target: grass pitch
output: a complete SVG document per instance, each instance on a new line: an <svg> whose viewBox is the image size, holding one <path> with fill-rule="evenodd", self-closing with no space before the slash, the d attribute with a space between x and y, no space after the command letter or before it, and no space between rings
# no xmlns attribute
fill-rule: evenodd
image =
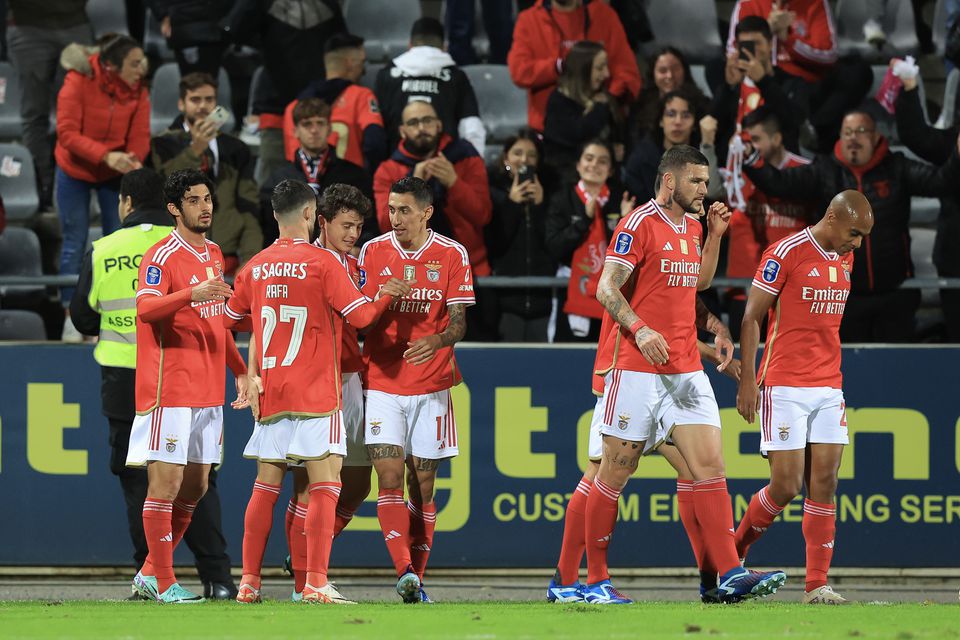
<svg viewBox="0 0 960 640"><path fill-rule="evenodd" d="M286 640L299 637L400 639L449 638L634 638L782 638L947 639L960 638L960 608L956 605L921 604L855 604L843 607L805 607L795 603L751 602L736 606L710 606L688 603L646 603L630 606L553 605L542 603L464 603L417 606L397 604L363 604L355 606L315 606L278 602L242 606L232 603L167 606L146 603L70 601L60 602L0 602L0 638L190 638L276 638Z"/></svg>

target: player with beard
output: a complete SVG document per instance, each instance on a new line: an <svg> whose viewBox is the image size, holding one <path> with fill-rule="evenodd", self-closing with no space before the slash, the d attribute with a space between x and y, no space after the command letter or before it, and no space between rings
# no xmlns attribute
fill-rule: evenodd
<svg viewBox="0 0 960 640"><path fill-rule="evenodd" d="M403 177L411 176L425 181L433 194L433 213L429 223L433 230L462 244L468 250L472 267L476 275L485 276L491 273L482 231L492 218L492 208L485 164L482 158L470 143L462 139L455 139L443 132L442 123L432 105L423 101L416 100L409 103L403 111L399 129L402 140L390 158L382 163L374 175L374 189L377 221L381 230L392 229L388 204L392 185Z"/></svg>
<svg viewBox="0 0 960 640"><path fill-rule="evenodd" d="M700 152L684 144L665 151L657 171L658 196L622 219L614 232L596 295L614 321L598 355L596 374L605 376L600 431L603 436L603 456L585 509L588 583L582 592L586 603L621 604L632 602L611 585L605 556L617 517L619 497L647 445L662 427L664 439L674 442L693 478L693 504L704 547L721 575L717 589L721 599L732 600L774 593L785 580L784 572L755 573L741 568L732 536L732 511L724 473L719 412L709 380L702 370L697 345L695 297L698 290L708 289L715 273L721 238L731 217L725 205L716 202L707 213L708 233L702 244L699 216L703 214L709 178L709 162Z"/></svg>
<svg viewBox="0 0 960 640"><path fill-rule="evenodd" d="M199 170L174 171L164 186L168 212L176 218L176 230L145 252L140 265L137 295L137 319L136 416L132 425L127 466L147 466L148 489L143 508L143 523L149 554L133 586L142 597L165 603L190 603L204 600L178 585L173 569L173 552L188 526L197 503L205 494L211 465L222 461L222 410L226 364L236 376L238 396L233 408L245 407L246 368L229 331L223 325L224 301L231 296L231 288L223 281L223 257L218 246L204 237L213 222L212 182Z"/></svg>

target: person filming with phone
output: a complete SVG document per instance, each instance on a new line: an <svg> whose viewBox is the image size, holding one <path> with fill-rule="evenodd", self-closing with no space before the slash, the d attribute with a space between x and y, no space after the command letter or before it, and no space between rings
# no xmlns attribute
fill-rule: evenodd
<svg viewBox="0 0 960 640"><path fill-rule="evenodd" d="M177 170L190 168L199 169L209 176L216 186L217 213L207 237L221 246L226 263L223 268L226 275L230 275L263 248L264 241L259 222L259 208L258 189L253 177L255 161L247 145L235 136L222 130L230 117L227 109L217 104L217 82L210 74L195 72L183 76L180 81L178 106L180 113L165 132L152 139L150 160L154 169L164 177Z"/></svg>

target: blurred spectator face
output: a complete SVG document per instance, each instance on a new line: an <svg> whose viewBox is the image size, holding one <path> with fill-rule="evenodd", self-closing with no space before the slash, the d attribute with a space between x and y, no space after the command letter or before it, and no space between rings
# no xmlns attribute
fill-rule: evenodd
<svg viewBox="0 0 960 640"><path fill-rule="evenodd" d="M295 136L303 149L312 155L317 155L325 151L327 147L327 142L330 132L330 125L328 119L320 116L313 116L301 119L299 123L295 125L294 132Z"/></svg>
<svg viewBox="0 0 960 640"><path fill-rule="evenodd" d="M661 96L680 87L685 80L684 69L682 63L677 57L670 53L666 53L659 56L654 63L654 82Z"/></svg>
<svg viewBox="0 0 960 640"><path fill-rule="evenodd" d="M350 50L344 58L345 70L347 78L355 83L359 82L365 72L366 55L364 46L359 48Z"/></svg>
<svg viewBox="0 0 960 640"><path fill-rule="evenodd" d="M763 34L758 32L744 32L739 35L736 40L737 49L740 45L746 42L750 42L754 43L755 57L762 61L771 59L771 42L765 38Z"/></svg>
<svg viewBox="0 0 960 640"><path fill-rule="evenodd" d="M594 58L591 70L591 88L595 93L605 88L606 84L610 77L607 55L605 51L600 51Z"/></svg>
<svg viewBox="0 0 960 640"><path fill-rule="evenodd" d="M601 145L592 144L586 146L583 151L577 165L577 169L580 179L589 184L597 185L601 185L606 182L610 175L612 166L612 160L609 152L607 148Z"/></svg>
<svg viewBox="0 0 960 640"><path fill-rule="evenodd" d="M430 104L418 101L408 104L402 114L402 122L399 128L406 147L409 151L419 156L427 156L436 150L442 130L442 123L438 117L435 110Z"/></svg>
<svg viewBox="0 0 960 640"><path fill-rule="evenodd" d="M660 125L664 133L665 146L669 147L681 144L689 144L694 129L695 119L688 102L681 98L674 98L666 103Z"/></svg>
<svg viewBox="0 0 960 640"><path fill-rule="evenodd" d="M866 164L872 157L879 141L879 135L876 131L876 125L872 118L862 113L853 113L848 115L843 119L840 132L841 138L841 154L846 163L852 166L860 166Z"/></svg>
<svg viewBox="0 0 960 640"><path fill-rule="evenodd" d="M351 209L341 209L330 222L321 216L319 218L325 245L343 254L351 252L360 236L365 219L356 211Z"/></svg>
<svg viewBox="0 0 960 640"><path fill-rule="evenodd" d="M512 167L517 167L524 165L536 169L539 162L538 152L536 146L532 141L524 139L518 139L510 148L504 158L504 164L508 171Z"/></svg>
<svg viewBox="0 0 960 640"><path fill-rule="evenodd" d="M754 148L758 150L762 157L767 160L774 156L779 154L783 149L782 136L779 131L769 132L763 123L748 128L747 132Z"/></svg>
<svg viewBox="0 0 960 640"><path fill-rule="evenodd" d="M171 211L185 228L195 233L203 233L209 230L212 224L213 206L212 196L206 184L199 184L191 187L186 192L181 201L179 209L176 213ZM168 205L169 209L173 205Z"/></svg>
<svg viewBox="0 0 960 640"><path fill-rule="evenodd" d="M137 85L147 73L147 65L145 56L143 50L139 48L133 48L126 56L121 67L118 71L119 77L127 84L132 87Z"/></svg>
<svg viewBox="0 0 960 640"><path fill-rule="evenodd" d="M178 101L178 108L184 115L186 122L191 126L210 115L217 103L217 91L212 85L204 85L194 90L188 90L184 98Z"/></svg>

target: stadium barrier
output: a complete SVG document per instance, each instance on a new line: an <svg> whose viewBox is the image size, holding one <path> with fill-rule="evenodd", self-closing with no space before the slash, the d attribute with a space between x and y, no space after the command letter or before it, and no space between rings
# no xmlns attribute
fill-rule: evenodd
<svg viewBox="0 0 960 640"><path fill-rule="evenodd" d="M438 525L431 567L553 567L560 547L564 504L576 485L585 460L587 432L594 403L589 378L595 350L587 346L464 345L457 350L466 382L453 391L461 456L443 467L437 483ZM955 567L960 506L960 411L953 402L957 347L867 347L845 348L844 365L848 425L852 440L840 471L836 567ZM128 564L132 555L119 483L109 470L106 419L100 414L100 376L89 345L1 344L0 355L0 565L108 566ZM620 505L620 523L611 546L611 565L625 567L690 566L694 560L676 512L674 474L662 457L642 459L634 481L628 484ZM708 367L721 410L727 471L738 519L752 494L767 482L767 464L758 454L758 427L745 424L735 411L735 383ZM228 549L239 566L244 511L255 474L255 463L240 456L253 424L249 412L225 409L225 457L219 481ZM376 488L334 549L334 567L388 567L390 562L375 518ZM751 562L758 565L803 566L800 500L789 505L781 519L751 551ZM276 564L286 555L282 524L288 485L279 503L265 562ZM177 562L190 563L189 552L181 548ZM234 385L228 374L227 400Z"/></svg>

